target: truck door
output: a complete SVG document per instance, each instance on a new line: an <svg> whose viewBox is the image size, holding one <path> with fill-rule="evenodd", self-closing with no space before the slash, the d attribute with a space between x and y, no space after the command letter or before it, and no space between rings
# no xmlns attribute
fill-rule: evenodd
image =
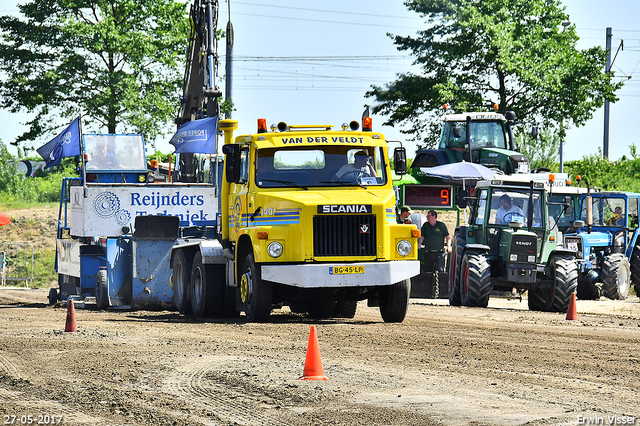
<svg viewBox="0 0 640 426"><path fill-rule="evenodd" d="M248 201L247 196L249 190L248 186L249 182L250 152L248 147L244 147L240 149L240 181L231 185L229 195L229 205L231 210L229 224L229 238L233 241L237 241L238 236L240 229L246 227L248 222L249 211L251 207L247 205Z"/></svg>

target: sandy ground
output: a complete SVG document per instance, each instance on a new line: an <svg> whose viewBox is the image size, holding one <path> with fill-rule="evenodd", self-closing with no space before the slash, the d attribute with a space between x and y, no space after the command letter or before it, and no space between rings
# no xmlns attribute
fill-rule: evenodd
<svg viewBox="0 0 640 426"><path fill-rule="evenodd" d="M378 310L360 303L355 319L314 322L285 310L276 312L269 324L248 324L242 318L230 321L196 320L168 311L116 311L76 310L79 333L63 334L67 312L65 306L47 307L47 290L0 289L0 411L2 424L26 424L30 414L36 423L62 419L62 424L121 425L348 425L577 425L595 419L640 423L640 304L635 296L626 301L578 301L578 321L566 321L564 314L528 312L525 301L492 299L487 309L449 307L444 300L412 300L407 318L402 324L383 324ZM311 324L316 325L326 381L301 381Z"/></svg>

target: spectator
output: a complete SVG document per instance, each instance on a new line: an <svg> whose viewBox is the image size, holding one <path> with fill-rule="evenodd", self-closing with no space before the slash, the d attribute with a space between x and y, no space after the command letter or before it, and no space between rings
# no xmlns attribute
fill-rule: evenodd
<svg viewBox="0 0 640 426"><path fill-rule="evenodd" d="M419 245L424 243L424 264L426 272L444 272L444 263L445 253L451 252L451 244L452 238L446 226L443 222L437 221L437 213L433 210L429 210L427 216L427 220L421 228L421 236L418 240Z"/></svg>

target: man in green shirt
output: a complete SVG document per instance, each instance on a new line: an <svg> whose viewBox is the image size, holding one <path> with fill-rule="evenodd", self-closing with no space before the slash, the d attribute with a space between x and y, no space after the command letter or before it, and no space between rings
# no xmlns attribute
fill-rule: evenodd
<svg viewBox="0 0 640 426"><path fill-rule="evenodd" d="M433 210L429 210L427 216L427 222L424 223L421 229L421 236L418 241L419 244L424 244L424 263L426 272L444 272L444 263L445 249L448 254L451 250L451 243L452 239L445 224L437 220L437 212Z"/></svg>

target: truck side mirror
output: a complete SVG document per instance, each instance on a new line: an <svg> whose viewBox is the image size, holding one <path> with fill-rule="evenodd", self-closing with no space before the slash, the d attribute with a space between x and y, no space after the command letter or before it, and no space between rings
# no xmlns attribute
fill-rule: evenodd
<svg viewBox="0 0 640 426"><path fill-rule="evenodd" d="M506 119L511 122L516 120L516 115L514 111L506 111L505 116Z"/></svg>
<svg viewBox="0 0 640 426"><path fill-rule="evenodd" d="M457 191L456 200L457 207L463 209L467 207L468 203L467 197L469 197L469 192L468 190L458 189Z"/></svg>
<svg viewBox="0 0 640 426"><path fill-rule="evenodd" d="M226 155L225 162L225 171L226 181L229 183L240 183L240 174L241 170L240 163L240 146L236 144L225 144L222 148L222 152Z"/></svg>
<svg viewBox="0 0 640 426"><path fill-rule="evenodd" d="M460 138L462 134L461 129L460 127L456 126L452 127L453 135L456 138Z"/></svg>
<svg viewBox="0 0 640 426"><path fill-rule="evenodd" d="M406 174L407 166L406 153L406 149L403 147L396 147L394 150L394 170L396 174L401 175Z"/></svg>

